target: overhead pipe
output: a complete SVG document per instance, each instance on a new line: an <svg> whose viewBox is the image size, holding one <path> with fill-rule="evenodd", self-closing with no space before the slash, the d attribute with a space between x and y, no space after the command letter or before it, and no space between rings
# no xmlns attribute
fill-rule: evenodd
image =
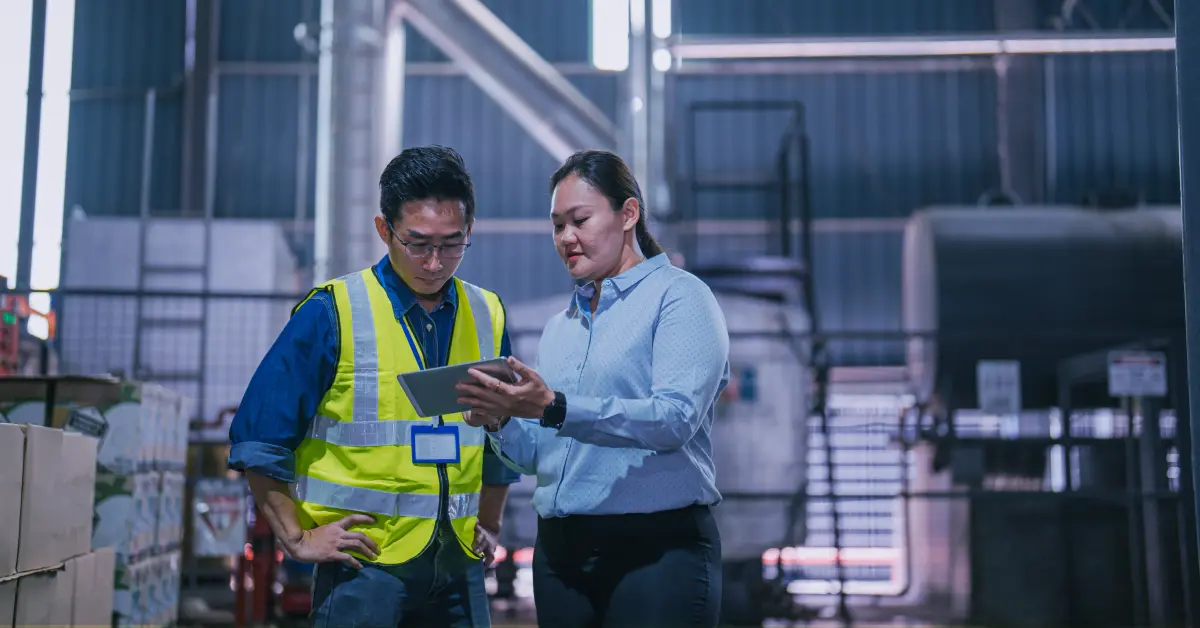
<svg viewBox="0 0 1200 628"><path fill-rule="evenodd" d="M915 37L761 38L734 38L679 36L672 38L669 48L674 59L681 63L691 60L724 60L883 57L926 57L1017 54L1058 54L1174 51L1175 36L1152 32L1140 34L1105 35L1086 34L1075 36L1059 33L1049 34L963 35Z"/></svg>

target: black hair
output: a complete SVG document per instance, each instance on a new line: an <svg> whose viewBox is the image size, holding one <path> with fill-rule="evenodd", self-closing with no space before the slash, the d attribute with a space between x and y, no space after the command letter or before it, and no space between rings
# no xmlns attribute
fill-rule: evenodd
<svg viewBox="0 0 1200 628"><path fill-rule="evenodd" d="M635 227L635 237L644 256L651 257L663 253L664 249L650 233L647 226L647 210L638 183L631 170L621 158L611 152L599 150L587 150L577 152L569 157L550 178L549 187L551 194L560 182L572 174L584 181L608 199L614 211L620 211L627 199L632 198L637 199L640 209L638 221Z"/></svg>
<svg viewBox="0 0 1200 628"><path fill-rule="evenodd" d="M473 221L475 213L475 198L473 184L462 157L452 148L434 145L405 149L388 163L379 180L381 213L389 223L394 223L399 217L402 206L407 202L431 198L442 200L457 200L462 203L465 221L468 225Z"/></svg>

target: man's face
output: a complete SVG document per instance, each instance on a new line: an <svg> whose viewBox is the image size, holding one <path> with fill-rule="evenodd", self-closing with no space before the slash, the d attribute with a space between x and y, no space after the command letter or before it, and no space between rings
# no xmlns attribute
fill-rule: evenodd
<svg viewBox="0 0 1200 628"><path fill-rule="evenodd" d="M387 246L392 267L418 297L432 298L440 294L444 286L453 276L462 261L461 253L453 257L454 248L450 248L451 254L447 254L447 246L462 245L468 242L471 228L466 222L462 202L455 200L442 200L430 198L407 202L400 209L397 219L390 226L382 216L375 217L377 232Z"/></svg>

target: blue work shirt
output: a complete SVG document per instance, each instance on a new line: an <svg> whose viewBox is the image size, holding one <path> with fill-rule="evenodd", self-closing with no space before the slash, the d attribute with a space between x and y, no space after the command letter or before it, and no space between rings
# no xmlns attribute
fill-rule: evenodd
<svg viewBox="0 0 1200 628"><path fill-rule="evenodd" d="M583 514L646 513L719 502L712 453L711 429L718 397L729 381L729 340L725 317L709 287L694 275L672 266L663 253L602 282L596 314L591 314L589 286L578 289L567 309L549 320L539 342L537 371L549 387L564 394L567 414L561 429L544 428L535 420L514 418L490 438L510 467L538 478L531 504L543 518Z"/></svg>
<svg viewBox="0 0 1200 628"><path fill-rule="evenodd" d="M304 439L319 404L332 384L340 348L336 309L332 296L320 291L298 308L256 369L230 426L231 449L228 463L231 468L252 471L290 484L295 481L295 451ZM449 352L449 343L457 309L457 290L446 290L443 302L430 313L418 303L415 296L395 271L386 256L373 268L392 304L398 321L403 315L414 332L430 368L444 366ZM519 474L506 467L490 448L485 448L483 482L487 485L508 485L520 480ZM511 344L506 325L501 342L501 356L511 355Z"/></svg>

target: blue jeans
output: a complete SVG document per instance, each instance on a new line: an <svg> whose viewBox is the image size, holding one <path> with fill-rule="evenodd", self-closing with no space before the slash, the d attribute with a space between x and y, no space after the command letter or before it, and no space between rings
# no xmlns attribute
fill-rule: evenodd
<svg viewBox="0 0 1200 628"><path fill-rule="evenodd" d="M363 567L360 571L341 563L322 563L315 569L311 618L314 628L395 628L399 627L426 628L490 628L489 602L485 587L483 562L466 555L448 525L439 525L439 536L420 556L402 565L384 565L362 561Z"/></svg>

